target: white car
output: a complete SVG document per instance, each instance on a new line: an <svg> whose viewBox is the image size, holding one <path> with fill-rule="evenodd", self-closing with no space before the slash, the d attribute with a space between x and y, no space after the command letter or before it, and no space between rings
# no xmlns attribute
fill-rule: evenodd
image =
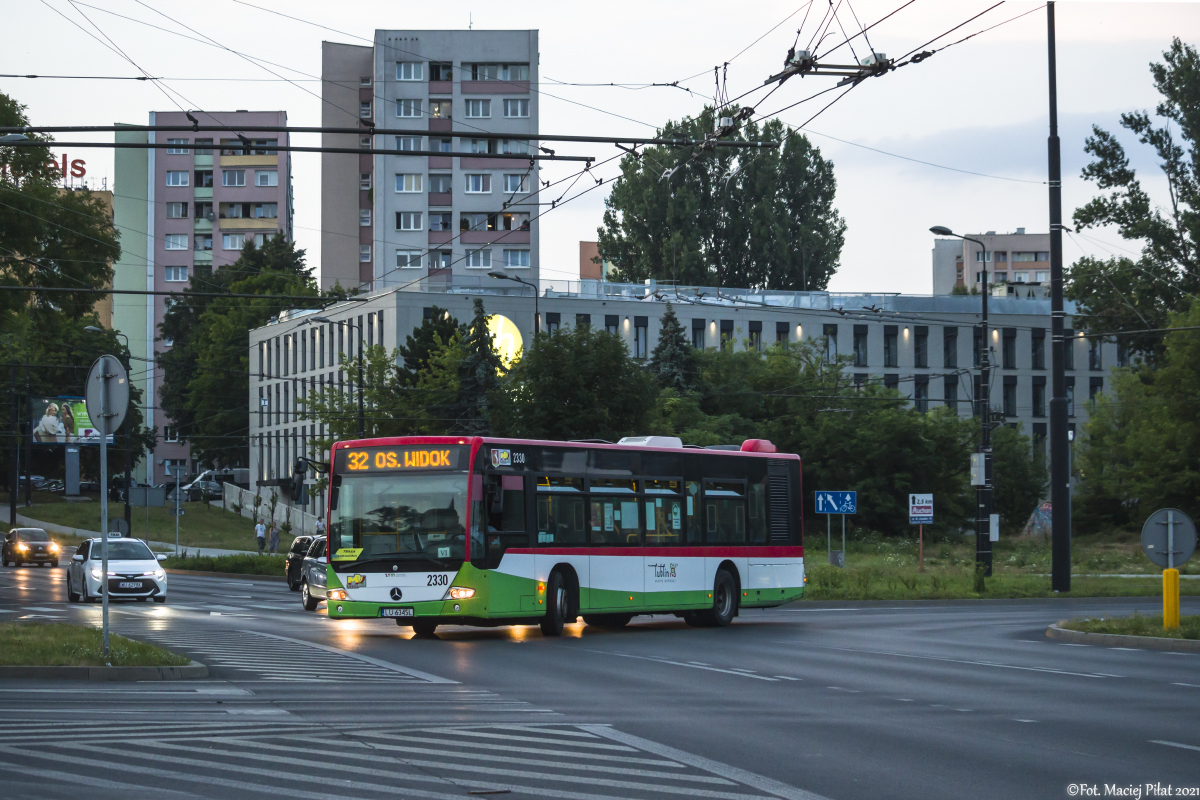
<svg viewBox="0 0 1200 800"><path fill-rule="evenodd" d="M108 538L108 590L110 599L135 598L140 601L150 598L159 603L166 602L167 576L159 560L144 542L134 539ZM67 569L67 594L70 602L94 602L101 599L102 557L99 539L89 539L80 544Z"/></svg>

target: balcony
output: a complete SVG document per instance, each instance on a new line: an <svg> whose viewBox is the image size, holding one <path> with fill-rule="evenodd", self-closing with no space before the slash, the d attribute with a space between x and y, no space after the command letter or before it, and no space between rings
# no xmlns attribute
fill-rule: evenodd
<svg viewBox="0 0 1200 800"><path fill-rule="evenodd" d="M431 80L429 83L429 95L443 95L450 96L453 92L453 81L435 81Z"/></svg>
<svg viewBox="0 0 1200 800"><path fill-rule="evenodd" d="M204 251L196 251L193 255L193 263L196 265L207 265L211 266L213 257L211 249Z"/></svg>
<svg viewBox="0 0 1200 800"><path fill-rule="evenodd" d="M434 169L451 169L453 166L453 157L449 155L437 155L429 157L429 168Z"/></svg>
<svg viewBox="0 0 1200 800"><path fill-rule="evenodd" d="M530 94L530 81L470 81L464 80L459 83L462 95L473 94Z"/></svg>
<svg viewBox="0 0 1200 800"><path fill-rule="evenodd" d="M529 158L516 157L511 159L503 158L478 158L465 155L460 158L460 168L466 170L504 169L527 169L529 165Z"/></svg>
<svg viewBox="0 0 1200 800"><path fill-rule="evenodd" d="M234 156L222 155L220 158L220 166L228 168L242 166L278 166L278 155L244 155Z"/></svg>
<svg viewBox="0 0 1200 800"><path fill-rule="evenodd" d="M199 168L208 167L212 168L213 162L213 157L210 153L206 155L194 155L194 166Z"/></svg>
<svg viewBox="0 0 1200 800"><path fill-rule="evenodd" d="M432 118L428 120L429 125L428 130L432 132L448 132L452 130L452 119L446 118Z"/></svg>
<svg viewBox="0 0 1200 800"><path fill-rule="evenodd" d="M207 233L212 231L214 226L213 222L203 217L199 217L194 220L194 231L201 232Z"/></svg>
<svg viewBox="0 0 1200 800"><path fill-rule="evenodd" d="M430 230L429 233L428 243L432 245L438 245L450 243L454 240L454 231L446 230Z"/></svg>
<svg viewBox="0 0 1200 800"><path fill-rule="evenodd" d="M203 187L197 186L194 190L194 198L198 200L205 200L203 199L211 200L213 197L213 187Z"/></svg>
<svg viewBox="0 0 1200 800"><path fill-rule="evenodd" d="M278 228L278 218L228 218L222 217L220 225L222 230L228 231L233 230L274 230Z"/></svg>
<svg viewBox="0 0 1200 800"><path fill-rule="evenodd" d="M428 195L428 203L430 207L439 206L447 207L452 206L452 192L430 192Z"/></svg>
<svg viewBox="0 0 1200 800"><path fill-rule="evenodd" d="M530 244L530 232L526 230L496 230L494 231L465 231L460 234L460 240L462 244L489 244L498 243L506 245Z"/></svg>

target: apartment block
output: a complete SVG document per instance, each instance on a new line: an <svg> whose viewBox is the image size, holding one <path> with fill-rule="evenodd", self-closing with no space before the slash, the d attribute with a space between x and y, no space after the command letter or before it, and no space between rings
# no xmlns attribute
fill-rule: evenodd
<svg viewBox="0 0 1200 800"><path fill-rule="evenodd" d="M289 144L287 133L246 133L244 142L235 132L149 132L129 130L116 133L116 142L166 143L166 148L116 150L114 223L122 236L122 258L114 267L114 288L164 292L181 291L237 260L247 242L261 243L280 232L290 239L292 234L291 154L274 149ZM181 463L196 471L185 443L159 409L161 370L135 369L131 379L142 387L146 424L158 430L158 444L148 463L139 465L137 479L157 484L173 479L168 468ZM120 295L113 301L113 328L128 336L131 354L146 366L173 343L160 338L158 330L169 298L163 295ZM199 112L192 113L202 125L287 126L286 111ZM192 125L183 112L150 112L149 125Z"/></svg>
<svg viewBox="0 0 1200 800"><path fill-rule="evenodd" d="M328 127L354 127L355 133L323 134L323 144L331 147L420 151L420 155L322 153L322 286L364 287L368 290L483 287L496 281L486 274L500 269L537 284L539 231L535 203L526 197L538 184L538 169L529 156L537 150L538 96L529 88L537 83L538 31L416 31L376 30L373 47L324 42L322 56L322 124Z"/></svg>
<svg viewBox="0 0 1200 800"><path fill-rule="evenodd" d="M958 238L935 238L932 254L934 295L950 294L955 290L979 290L986 271L993 295L1026 298L1047 297L1049 292L1049 262L1050 234L1027 234L1024 228L1017 228L1014 233L999 234L995 231L966 235L983 242L985 246Z"/></svg>

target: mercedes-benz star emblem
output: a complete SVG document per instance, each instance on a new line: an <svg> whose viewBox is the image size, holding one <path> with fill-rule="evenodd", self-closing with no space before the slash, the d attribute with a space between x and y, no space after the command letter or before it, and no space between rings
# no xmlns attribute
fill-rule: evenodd
<svg viewBox="0 0 1200 800"><path fill-rule="evenodd" d="M390 591L390 596L393 601L398 601L402 599L402 593L401 589L397 587L393 587Z"/></svg>

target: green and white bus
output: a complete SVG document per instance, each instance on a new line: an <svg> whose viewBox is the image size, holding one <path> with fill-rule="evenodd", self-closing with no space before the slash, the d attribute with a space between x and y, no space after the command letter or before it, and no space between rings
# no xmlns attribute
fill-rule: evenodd
<svg viewBox="0 0 1200 800"><path fill-rule="evenodd" d="M539 624L546 635L557 635L580 615L590 625L621 627L637 614L676 614L692 625L728 626L741 608L775 606L801 598L804 586L801 467L798 455L777 453L768 440L748 440L740 446L685 447L671 437L639 437L617 443L515 440L483 437L402 437L341 442L332 446L328 520L327 606L330 618L389 618L424 635L445 624L492 626Z"/></svg>

